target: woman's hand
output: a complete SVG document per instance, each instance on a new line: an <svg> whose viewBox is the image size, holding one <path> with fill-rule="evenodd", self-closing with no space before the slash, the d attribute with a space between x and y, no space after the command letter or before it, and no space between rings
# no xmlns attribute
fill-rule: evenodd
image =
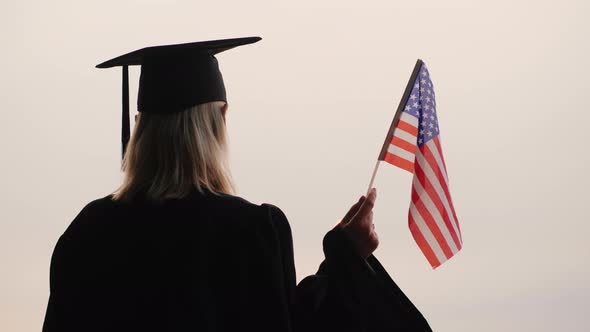
<svg viewBox="0 0 590 332"><path fill-rule="evenodd" d="M364 259L371 255L378 246L379 242L377 234L374 229L374 225L372 221L373 213L372 209L376 198L376 189L372 188L368 196L369 197L362 196L357 203L354 204L347 213L341 222L336 225L336 227L341 227L347 235L352 241L358 252Z"/></svg>

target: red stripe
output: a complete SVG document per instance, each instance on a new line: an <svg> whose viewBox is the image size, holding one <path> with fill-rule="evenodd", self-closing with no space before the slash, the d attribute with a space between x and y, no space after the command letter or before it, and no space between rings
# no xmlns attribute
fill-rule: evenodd
<svg viewBox="0 0 590 332"><path fill-rule="evenodd" d="M446 174L448 175L446 164L443 156L442 151L441 145L439 140L439 136L437 135L433 140L434 143L437 149L443 165Z"/></svg>
<svg viewBox="0 0 590 332"><path fill-rule="evenodd" d="M413 173L414 171L414 163L395 155L388 152L387 151L384 158L384 162L385 161L401 168L408 171L408 172Z"/></svg>
<svg viewBox="0 0 590 332"><path fill-rule="evenodd" d="M453 256L453 253L443 235L440 229L436 223L433 217L428 210L421 199L414 186L412 186L412 201L416 207L417 210L422 217L425 222L441 248L446 257L449 258ZM423 182L418 178L417 178L421 183L423 186Z"/></svg>
<svg viewBox="0 0 590 332"><path fill-rule="evenodd" d="M440 141L440 137L438 136L433 140L444 167L445 169L445 173L447 174L447 178L448 178L448 174L446 165L442 151L441 143ZM452 199L450 196L450 191L448 194L449 204L450 204L453 215L456 222L457 230L458 228L460 238L462 239L462 236L459 224L458 219L455 212L453 202L452 204ZM448 188L448 183L447 186Z"/></svg>
<svg viewBox="0 0 590 332"><path fill-rule="evenodd" d="M394 145L413 154L415 154L416 149L416 145L409 142L399 137L396 136L395 135L390 143Z"/></svg>
<svg viewBox="0 0 590 332"><path fill-rule="evenodd" d="M426 257L432 267L435 268L442 264L438 260L434 252L420 231L418 227L412 217L410 212L408 215L409 225L410 230L415 240L422 252Z"/></svg>
<svg viewBox="0 0 590 332"><path fill-rule="evenodd" d="M449 204L449 207L454 217L458 231L460 232L458 221L450 195L447 182L432 153L428 145L425 144L420 147L420 150L424 156L425 159L433 170L444 192L446 197ZM442 159L442 154L439 149L439 154ZM461 234L458 235L462 238Z"/></svg>
<svg viewBox="0 0 590 332"><path fill-rule="evenodd" d="M413 136L417 136L418 134L418 128L409 123L404 121L400 119L397 126L396 131L398 127L400 129L401 129L413 135Z"/></svg>
<svg viewBox="0 0 590 332"><path fill-rule="evenodd" d="M451 200L447 182L441 170L438 166L438 164L428 145L424 144L424 145L420 147L420 151L421 151L423 155L425 160L426 160L433 170L436 176L439 183L440 183L442 188L449 203L451 210L454 210ZM441 156L443 155L438 151Z"/></svg>
<svg viewBox="0 0 590 332"><path fill-rule="evenodd" d="M423 180L421 182L425 191L431 199L443 220L457 248L460 246L460 241L453 227L452 222L446 210L442 201L431 182L427 177L423 169L421 168L420 163L416 162L415 167L415 173L418 178ZM419 155L415 158L421 158Z"/></svg>

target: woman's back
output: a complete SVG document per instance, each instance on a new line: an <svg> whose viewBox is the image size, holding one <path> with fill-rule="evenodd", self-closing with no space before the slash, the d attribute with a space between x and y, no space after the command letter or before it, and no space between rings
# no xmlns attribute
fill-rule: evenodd
<svg viewBox="0 0 590 332"><path fill-rule="evenodd" d="M52 259L51 284L51 296L44 331L185 331L227 331L251 327L262 331L266 324L271 331L289 323L289 309L293 301L290 285L294 283L294 273L292 262L285 262L278 237L287 236L290 242L290 231L287 219L270 217L278 209L270 205L256 205L236 196L226 195L217 196L204 188L203 194L195 190L185 198L169 200L159 205L146 202L140 198L128 203L113 202L110 195L89 203L74 220L59 240ZM61 310L57 314L50 310Z"/></svg>

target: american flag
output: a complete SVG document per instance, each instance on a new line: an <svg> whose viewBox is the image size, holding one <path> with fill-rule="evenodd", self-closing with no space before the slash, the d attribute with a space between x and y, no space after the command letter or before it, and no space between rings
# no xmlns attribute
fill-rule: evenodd
<svg viewBox="0 0 590 332"><path fill-rule="evenodd" d="M437 267L457 253L462 247L462 238L457 217L454 209L449 190L449 183L441 146L438 119L437 121L435 94L429 72L426 66L422 61L418 60L388 134L379 159L413 173L412 193L408 217L410 230L417 244L433 268Z"/></svg>

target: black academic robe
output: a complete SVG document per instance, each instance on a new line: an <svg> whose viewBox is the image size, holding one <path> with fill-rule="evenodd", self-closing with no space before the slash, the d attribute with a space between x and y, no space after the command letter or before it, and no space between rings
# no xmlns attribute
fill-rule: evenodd
<svg viewBox="0 0 590 332"><path fill-rule="evenodd" d="M325 234L323 245L325 257L316 274L308 276L296 285L292 237L288 220L279 208L270 204L256 205L236 196L226 195L216 196L206 189L202 194L195 190L186 198L169 200L159 205L148 203L139 197L130 203L113 202L110 195L90 202L82 209L59 239L52 255L50 271L50 295L42 332L171 331L272 331L276 332L289 331L431 331L425 319L395 283L373 254L366 260L356 254L351 243L339 227Z"/></svg>

